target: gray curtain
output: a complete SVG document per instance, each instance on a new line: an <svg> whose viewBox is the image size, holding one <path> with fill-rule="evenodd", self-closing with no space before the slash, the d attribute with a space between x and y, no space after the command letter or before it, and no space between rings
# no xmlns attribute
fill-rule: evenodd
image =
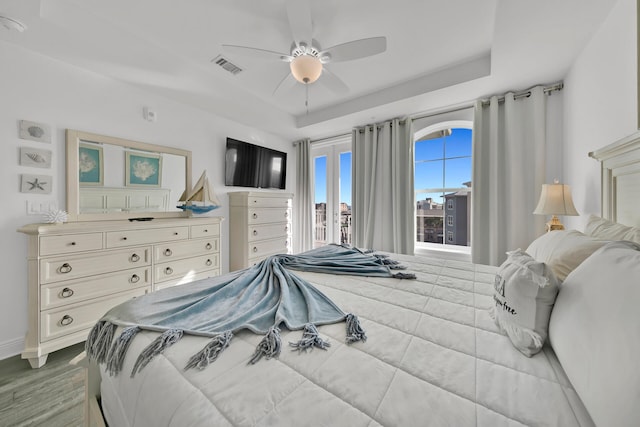
<svg viewBox="0 0 640 427"><path fill-rule="evenodd" d="M294 252L297 253L312 249L313 243L313 196L311 171L310 138L297 142L296 149L296 194L294 198L295 208L295 233Z"/></svg>
<svg viewBox="0 0 640 427"><path fill-rule="evenodd" d="M544 229L545 217L533 214L546 174L546 98L542 86L532 88L530 97L515 99L513 93L506 93L504 102L500 102L496 95L485 105L480 101L476 102L475 109L473 139L472 217L472 262L499 266L506 258L505 252L519 248L525 249Z"/></svg>
<svg viewBox="0 0 640 427"><path fill-rule="evenodd" d="M414 149L414 145L410 120L395 119L378 125L370 125L352 130L352 224L353 242L354 246L405 254L413 254L415 245Z"/></svg>

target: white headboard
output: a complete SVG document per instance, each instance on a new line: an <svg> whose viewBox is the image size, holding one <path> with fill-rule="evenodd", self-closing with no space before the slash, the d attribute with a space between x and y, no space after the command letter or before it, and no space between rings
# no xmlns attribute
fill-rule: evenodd
<svg viewBox="0 0 640 427"><path fill-rule="evenodd" d="M631 226L640 227L640 130L631 135L593 152L589 153L589 156L601 162L601 184L602 216L612 221Z"/></svg>

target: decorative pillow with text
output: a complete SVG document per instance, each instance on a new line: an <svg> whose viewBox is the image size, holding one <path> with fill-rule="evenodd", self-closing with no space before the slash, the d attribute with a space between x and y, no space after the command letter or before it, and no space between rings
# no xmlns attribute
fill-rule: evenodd
<svg viewBox="0 0 640 427"><path fill-rule="evenodd" d="M548 333L548 326L551 313L558 291L559 282L553 272L545 263L537 261L524 251L518 249L507 253L508 258L500 267L496 275L494 285L495 289L494 296L495 305L491 310L491 314L498 328L508 336L515 348L528 357L532 356L541 350Z"/></svg>

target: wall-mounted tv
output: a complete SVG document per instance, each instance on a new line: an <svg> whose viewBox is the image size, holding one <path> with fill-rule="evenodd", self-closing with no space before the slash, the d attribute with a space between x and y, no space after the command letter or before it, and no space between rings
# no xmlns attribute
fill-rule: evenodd
<svg viewBox="0 0 640 427"><path fill-rule="evenodd" d="M225 186L232 186L266 188L285 189L286 179L286 167L287 153L256 145L245 142L228 137L226 143L225 168Z"/></svg>

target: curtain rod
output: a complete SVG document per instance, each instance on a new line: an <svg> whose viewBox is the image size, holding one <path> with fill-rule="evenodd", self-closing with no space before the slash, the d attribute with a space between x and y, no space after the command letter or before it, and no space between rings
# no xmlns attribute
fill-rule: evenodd
<svg viewBox="0 0 640 427"><path fill-rule="evenodd" d="M564 85L562 81L557 83L543 88L543 92L548 95L556 91L562 90ZM531 88L524 91L518 92L514 94L514 99L517 99L531 96ZM483 106L489 105L491 99L484 99L481 101ZM498 102L500 103L505 101L505 95L500 95L502 96L498 96Z"/></svg>
<svg viewBox="0 0 640 427"><path fill-rule="evenodd" d="M434 111L426 113L415 113L418 115L410 115L406 118L400 120L400 123L403 124L408 120L414 121L425 118L448 114L473 108L473 101L468 101L468 102L457 104L456 106L452 106L446 107L441 110ZM364 132L364 126L358 129L360 133ZM384 125L376 125L378 130Z"/></svg>
<svg viewBox="0 0 640 427"><path fill-rule="evenodd" d="M408 119L412 121L434 116L446 114L464 110L473 107L473 102L469 102L450 109L446 109L442 111L427 113L415 116L409 116ZM562 90L564 85L562 81L543 88L543 92L548 95L556 91ZM311 140L311 144L321 142L336 138L346 137L351 135L351 132L342 134L326 137L315 140ZM531 89L530 89L513 94L515 99L531 96ZM489 105L489 99L484 99L481 101L483 106ZM498 97L498 102L504 102L506 96L502 95ZM364 128L371 125L366 125L358 129L360 133L364 132ZM405 124L407 119L401 119L400 123ZM381 129L383 125L376 125L377 129ZM301 142L299 141L294 142L294 146Z"/></svg>

